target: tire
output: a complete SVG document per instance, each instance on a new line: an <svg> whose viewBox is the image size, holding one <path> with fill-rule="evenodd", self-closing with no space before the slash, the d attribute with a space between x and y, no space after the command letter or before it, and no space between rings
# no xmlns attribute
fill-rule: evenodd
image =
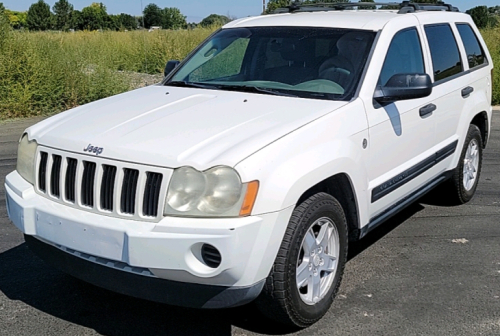
<svg viewBox="0 0 500 336"><path fill-rule="evenodd" d="M457 167L453 170L453 174L451 178L443 187L442 196L449 198L451 205L460 205L469 202L473 197L476 191L480 177L483 157L482 138L479 128L475 125L470 125Z"/></svg>
<svg viewBox="0 0 500 336"><path fill-rule="evenodd" d="M268 318L284 325L302 328L312 325L325 315L331 305L339 287L347 258L348 238L348 231L347 224L343 210L339 202L331 196L325 193L318 193L307 199L294 210L276 259L262 292L256 301L257 308ZM320 235L328 239L319 239Z"/></svg>

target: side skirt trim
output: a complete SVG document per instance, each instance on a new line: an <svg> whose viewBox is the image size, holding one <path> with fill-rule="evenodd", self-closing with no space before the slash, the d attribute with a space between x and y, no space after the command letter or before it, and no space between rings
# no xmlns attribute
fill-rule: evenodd
<svg viewBox="0 0 500 336"><path fill-rule="evenodd" d="M376 187L372 191L371 203L374 203L409 182L437 164L453 154L456 150L458 143L458 139L434 154L417 164L389 180Z"/></svg>
<svg viewBox="0 0 500 336"><path fill-rule="evenodd" d="M402 199L386 210L380 214L372 218L368 224L360 230L360 239L364 237L371 231L387 220L392 217L405 208L410 205L430 191L435 187L452 176L453 171L448 171L439 176L426 185Z"/></svg>

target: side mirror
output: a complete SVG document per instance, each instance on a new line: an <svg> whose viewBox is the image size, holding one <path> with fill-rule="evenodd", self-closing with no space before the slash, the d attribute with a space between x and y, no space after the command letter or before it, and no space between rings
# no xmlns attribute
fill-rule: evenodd
<svg viewBox="0 0 500 336"><path fill-rule="evenodd" d="M427 74L396 74L390 78L385 86L378 86L375 91L374 100L380 103L390 103L401 100L406 100L427 97L432 93L433 85L430 76Z"/></svg>
<svg viewBox="0 0 500 336"><path fill-rule="evenodd" d="M165 67L164 74L165 78L166 77L180 64L180 61L175 60L171 60L169 61L168 61Z"/></svg>

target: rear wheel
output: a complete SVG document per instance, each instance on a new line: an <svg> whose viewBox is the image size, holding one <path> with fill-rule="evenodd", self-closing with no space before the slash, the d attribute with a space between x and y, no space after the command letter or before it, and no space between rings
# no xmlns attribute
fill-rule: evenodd
<svg viewBox="0 0 500 336"><path fill-rule="evenodd" d="M298 206L293 213L282 244L275 262L262 293L256 302L260 310L269 318L283 324L298 327L307 327L319 320L328 310L331 305L340 283L347 256L347 224L342 207L336 199L325 193L320 193L311 197Z"/></svg>
<svg viewBox="0 0 500 336"><path fill-rule="evenodd" d="M450 197L451 203L457 205L464 204L470 201L473 197L477 188L480 176L482 165L482 159L483 153L481 132L476 125L470 125L461 155L457 166L453 172L453 176L448 183L444 185L442 195Z"/></svg>

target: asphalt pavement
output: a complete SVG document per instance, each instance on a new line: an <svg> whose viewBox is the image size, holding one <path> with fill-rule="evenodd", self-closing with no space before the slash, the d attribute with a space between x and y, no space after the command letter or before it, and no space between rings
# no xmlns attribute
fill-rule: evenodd
<svg viewBox="0 0 500 336"><path fill-rule="evenodd" d="M500 336L500 111L495 111L490 144L484 154L483 170L476 196L469 204L458 207L446 207L430 196L413 205L362 240L350 247L349 260L338 296L328 314L314 326L298 332L284 329L264 319L250 306L235 309L212 311L186 309L153 303L116 294L82 282L47 266L28 249L21 234L8 220L5 205L4 177L16 166L17 141L23 129L37 121L37 119L0 123L0 335L187 335L280 335L285 334L308 335L451 335L455 336L488 335Z"/></svg>

